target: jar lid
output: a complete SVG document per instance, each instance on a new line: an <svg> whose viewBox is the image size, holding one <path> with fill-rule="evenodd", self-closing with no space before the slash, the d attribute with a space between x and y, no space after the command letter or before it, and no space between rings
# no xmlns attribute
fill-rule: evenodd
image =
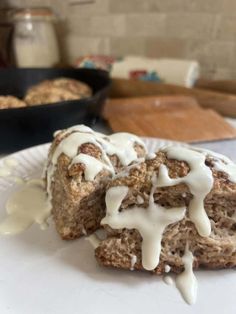
<svg viewBox="0 0 236 314"><path fill-rule="evenodd" d="M55 16L53 12L50 8L46 7L32 7L34 8L28 7L30 8L23 8L15 10L13 14L13 19L17 19L15 20L22 19L41 18L51 19L55 18Z"/></svg>

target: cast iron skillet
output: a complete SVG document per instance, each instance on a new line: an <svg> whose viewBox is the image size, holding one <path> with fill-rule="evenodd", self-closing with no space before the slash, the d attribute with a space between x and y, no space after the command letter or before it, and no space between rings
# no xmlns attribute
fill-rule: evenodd
<svg viewBox="0 0 236 314"><path fill-rule="evenodd" d="M23 98L28 88L46 79L52 79L60 77L66 77L76 79L86 83L93 89L93 96L91 97L79 100L62 101L54 104L45 104L37 106L23 108L9 109L0 109L0 153L10 152L34 145L51 141L53 132L59 129L66 128L73 125L83 123L90 126L94 118L98 117L108 93L110 82L107 72L99 70L89 69L38 69L34 68L20 69L10 68L10 69L0 69L0 95L12 95L21 98Z"/></svg>

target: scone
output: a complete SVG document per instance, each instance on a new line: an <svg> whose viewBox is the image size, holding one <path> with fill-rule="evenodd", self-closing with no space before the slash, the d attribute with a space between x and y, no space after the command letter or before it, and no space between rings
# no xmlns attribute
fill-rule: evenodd
<svg viewBox="0 0 236 314"><path fill-rule="evenodd" d="M0 109L18 108L25 107L26 107L26 103L23 101L13 96L0 96Z"/></svg>
<svg viewBox="0 0 236 314"><path fill-rule="evenodd" d="M35 105L53 103L61 101L72 100L77 100L83 98L88 97L92 95L92 91L90 87L86 84L76 80L65 78L60 78L53 80L47 80L40 83L30 88L27 92L25 97L25 101L29 106Z"/></svg>
<svg viewBox="0 0 236 314"><path fill-rule="evenodd" d="M25 101L29 107L30 106L31 106L43 104L47 104L54 103L62 101L79 99L80 98L76 95L66 90L60 88L54 87L48 87L48 86L41 89L35 89L33 88L27 92L27 94L25 97Z"/></svg>
<svg viewBox="0 0 236 314"><path fill-rule="evenodd" d="M92 94L92 89L86 84L80 81L73 79L63 78L59 78L52 81L53 86L56 87L64 89L76 95L80 96L80 98L90 97Z"/></svg>
<svg viewBox="0 0 236 314"><path fill-rule="evenodd" d="M117 176L109 184L106 194L106 215L100 223L106 228L107 238L101 242L95 251L95 256L101 265L125 269L147 270L159 274L164 273L167 267L177 273L183 270L184 266L183 256L187 248L190 258L193 254L193 268L228 268L236 266L236 165L226 157L209 151L185 147L168 147L155 154L152 159L148 159L129 170L124 176Z"/></svg>
<svg viewBox="0 0 236 314"><path fill-rule="evenodd" d="M52 204L52 214L58 232L63 239L72 239L77 238L85 234L90 234L100 227L100 222L105 214L105 190L108 183L115 174L119 172L125 167L129 166L134 162L141 162L145 154L145 147L141 140L137 137L131 134L123 133L119 133L108 136L95 132L89 128L82 125L78 125L63 131L56 132L55 137L50 149L45 174L47 189L48 194Z"/></svg>

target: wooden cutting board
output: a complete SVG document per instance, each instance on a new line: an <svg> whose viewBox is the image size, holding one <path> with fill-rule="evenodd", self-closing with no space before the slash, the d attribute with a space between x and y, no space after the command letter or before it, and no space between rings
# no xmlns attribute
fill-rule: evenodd
<svg viewBox="0 0 236 314"><path fill-rule="evenodd" d="M195 99L191 97L185 96L162 96L158 97L152 96L146 97L139 97L111 99L107 101L104 108L103 115L106 119L113 116L118 114L125 115L132 113L138 113L142 114L152 112L172 111L181 110L188 110L194 108L198 108L200 107Z"/></svg>
<svg viewBox="0 0 236 314"><path fill-rule="evenodd" d="M236 136L236 129L231 126L217 113L213 110L207 109L203 109L199 107L195 100L190 97L171 96L165 97L143 97L116 99L111 100L105 105L104 116L107 119L110 126L114 132L129 132L134 133L140 136L146 136L163 138L180 141L191 142L196 142L235 138Z"/></svg>
<svg viewBox="0 0 236 314"><path fill-rule="evenodd" d="M112 98L131 97L153 96L170 95L183 95L193 97L196 99L200 106L213 109L224 115L231 117L236 117L236 95L223 93L214 91L197 88L188 88L180 86L175 85L152 82L141 81L135 80L117 79L113 79L111 87L110 95Z"/></svg>

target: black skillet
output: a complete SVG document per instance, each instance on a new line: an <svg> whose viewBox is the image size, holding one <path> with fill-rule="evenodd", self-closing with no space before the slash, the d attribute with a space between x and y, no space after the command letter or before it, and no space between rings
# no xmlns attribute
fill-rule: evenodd
<svg viewBox="0 0 236 314"><path fill-rule="evenodd" d="M0 95L12 95L21 98L23 98L28 88L46 79L52 79L60 77L66 77L79 80L88 84L93 89L93 96L85 99L77 100L63 101L52 104L45 104L31 107L11 109L0 109L0 153L10 152L34 145L47 142L52 140L52 135L55 130L66 128L73 125L82 123L90 125L94 119L99 116L103 105L107 97L110 84L110 80L107 72L99 70L89 69L41 69L32 68L22 69L10 68L10 69L0 69Z"/></svg>

